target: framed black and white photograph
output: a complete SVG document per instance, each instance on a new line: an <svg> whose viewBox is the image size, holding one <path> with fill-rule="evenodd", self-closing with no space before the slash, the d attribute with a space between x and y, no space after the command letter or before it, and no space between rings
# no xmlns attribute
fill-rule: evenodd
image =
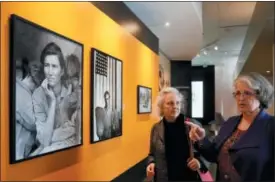
<svg viewBox="0 0 275 182"><path fill-rule="evenodd" d="M10 80L11 97L10 104L11 108L10 117L10 162L15 163L63 150L82 145L83 128L82 114L83 52L83 45L43 27L16 15L10 17Z"/></svg>
<svg viewBox="0 0 275 182"><path fill-rule="evenodd" d="M93 48L91 52L92 65L93 75L92 73L91 84L92 97L91 108L92 121L91 126L91 143L95 143L117 137L122 135L122 114L123 116L122 107L122 92L123 66L122 61L103 52L99 50Z"/></svg>
<svg viewBox="0 0 275 182"><path fill-rule="evenodd" d="M153 112L152 111L152 90L151 88L139 85L137 87L137 100L138 100L137 104L138 110L138 114L149 113Z"/></svg>
<svg viewBox="0 0 275 182"><path fill-rule="evenodd" d="M181 87L176 87L182 96L183 98L181 104L181 113L188 117L191 117L191 100L192 102L191 94L191 90L189 86L179 86Z"/></svg>

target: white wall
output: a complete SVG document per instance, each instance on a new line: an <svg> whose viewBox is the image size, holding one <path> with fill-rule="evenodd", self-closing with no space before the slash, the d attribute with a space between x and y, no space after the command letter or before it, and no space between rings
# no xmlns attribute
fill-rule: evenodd
<svg viewBox="0 0 275 182"><path fill-rule="evenodd" d="M221 64L215 66L215 111L221 113L225 120L232 116L238 114L237 107L234 98L232 97L233 87L233 82L235 78L235 71L237 59L237 57L232 57L234 58L229 58L221 60Z"/></svg>

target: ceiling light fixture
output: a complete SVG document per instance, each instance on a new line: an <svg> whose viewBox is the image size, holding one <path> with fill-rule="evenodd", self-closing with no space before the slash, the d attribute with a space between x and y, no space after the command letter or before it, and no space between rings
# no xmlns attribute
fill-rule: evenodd
<svg viewBox="0 0 275 182"><path fill-rule="evenodd" d="M215 46L214 49L217 50L218 50L218 46Z"/></svg>
<svg viewBox="0 0 275 182"><path fill-rule="evenodd" d="M168 23L167 21L165 24L166 27L169 27L170 25L169 21Z"/></svg>
<svg viewBox="0 0 275 182"><path fill-rule="evenodd" d="M206 55L207 55L207 52L206 51L202 52Z"/></svg>
<svg viewBox="0 0 275 182"><path fill-rule="evenodd" d="M269 74L271 72L269 71L265 71Z"/></svg>

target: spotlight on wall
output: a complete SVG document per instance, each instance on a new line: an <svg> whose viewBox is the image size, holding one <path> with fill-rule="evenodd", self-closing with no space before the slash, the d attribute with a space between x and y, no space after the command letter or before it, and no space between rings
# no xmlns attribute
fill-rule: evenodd
<svg viewBox="0 0 275 182"><path fill-rule="evenodd" d="M168 23L167 21L165 24L165 27L169 27L170 25L169 21Z"/></svg>
<svg viewBox="0 0 275 182"><path fill-rule="evenodd" d="M217 50L218 50L218 46L215 46L214 49Z"/></svg>
<svg viewBox="0 0 275 182"><path fill-rule="evenodd" d="M129 22L131 23L124 23L123 27L129 32L132 33L136 34L139 30L139 25L134 22Z"/></svg>

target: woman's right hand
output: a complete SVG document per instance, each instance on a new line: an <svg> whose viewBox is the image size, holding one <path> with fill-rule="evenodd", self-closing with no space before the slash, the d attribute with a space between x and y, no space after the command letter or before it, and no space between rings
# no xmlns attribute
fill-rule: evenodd
<svg viewBox="0 0 275 182"><path fill-rule="evenodd" d="M156 164L152 163L148 165L146 170L147 176L147 178L151 179L150 180L154 177L155 173L155 165Z"/></svg>
<svg viewBox="0 0 275 182"><path fill-rule="evenodd" d="M55 94L54 93L51 87L50 89L47 84L47 82L42 82L42 84L41 85L44 90L46 95L50 98L51 102L55 102L56 100Z"/></svg>
<svg viewBox="0 0 275 182"><path fill-rule="evenodd" d="M192 141L194 142L202 140L205 136L205 129L194 123L190 122L185 122L186 125L190 126L189 136Z"/></svg>

